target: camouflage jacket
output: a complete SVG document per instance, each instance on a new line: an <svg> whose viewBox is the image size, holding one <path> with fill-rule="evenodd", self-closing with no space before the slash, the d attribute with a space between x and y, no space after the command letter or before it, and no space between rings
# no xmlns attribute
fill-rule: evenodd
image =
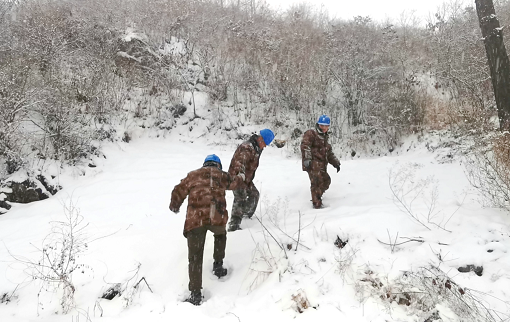
<svg viewBox="0 0 510 322"><path fill-rule="evenodd" d="M214 166L206 166L191 172L172 190L170 206L169 207L171 211L178 212L180 207L188 196L188 203L185 223L184 228L184 234L193 229L206 225L225 226L228 220L228 213L226 209L225 191L234 189L243 184L243 179L240 175L234 177Z"/></svg>
<svg viewBox="0 0 510 322"><path fill-rule="evenodd" d="M328 162L335 167L340 166L340 162L334 154L331 146L328 141L329 137L329 133L322 133L319 128L311 129L305 132L301 143L302 163L302 171L317 170L326 170ZM304 165L304 160L311 160L311 166L308 170Z"/></svg>
<svg viewBox="0 0 510 322"><path fill-rule="evenodd" d="M245 174L245 181L246 185L253 181L256 171L259 165L259 161L262 150L259 146L257 141L258 135L254 134L246 141L239 145L234 154L230 163L228 172L231 176L235 176L239 174ZM244 186L239 188L246 188Z"/></svg>

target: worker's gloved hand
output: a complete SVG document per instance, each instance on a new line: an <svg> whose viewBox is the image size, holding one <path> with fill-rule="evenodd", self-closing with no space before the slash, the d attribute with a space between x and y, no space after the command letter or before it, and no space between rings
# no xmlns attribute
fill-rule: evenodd
<svg viewBox="0 0 510 322"><path fill-rule="evenodd" d="M304 159L303 164L306 170L309 171L311 166L311 160L305 160Z"/></svg>

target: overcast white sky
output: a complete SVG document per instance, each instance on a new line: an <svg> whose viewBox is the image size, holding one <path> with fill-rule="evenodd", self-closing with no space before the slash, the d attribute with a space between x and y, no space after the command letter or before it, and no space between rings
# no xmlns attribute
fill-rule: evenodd
<svg viewBox="0 0 510 322"><path fill-rule="evenodd" d="M283 9L287 8L292 4L296 4L304 2L310 3L317 7L324 5L330 13L331 17L350 19L355 16L369 16L374 20L382 21L388 18L395 20L404 11L408 12L415 11L416 16L423 18L427 17L430 11L434 12L442 3L450 0L266 0L267 3L274 8L278 8ZM474 0L461 0L461 2L474 5Z"/></svg>

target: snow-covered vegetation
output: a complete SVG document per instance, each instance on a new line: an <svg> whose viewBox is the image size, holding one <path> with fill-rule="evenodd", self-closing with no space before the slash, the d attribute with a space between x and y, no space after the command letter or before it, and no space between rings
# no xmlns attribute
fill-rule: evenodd
<svg viewBox="0 0 510 322"><path fill-rule="evenodd" d="M500 132L487 63L475 9L448 2L424 24L409 14L396 21L376 22L365 16L346 21L330 19L325 11L302 5L277 13L259 1L131 0L0 0L0 215L0 320L159 320L178 319L250 321L286 319L368 321L502 321L509 320L509 238L510 163L508 134ZM186 241L182 236L183 215L168 212L170 190L190 171L200 167L205 155L218 153L226 169L235 146L263 127L272 128L278 141L264 151L256 179L262 195L255 219L243 223L243 230L228 235L226 263L231 272L226 280L204 279L205 302L200 309L185 303L187 279ZM331 137L335 154L342 160L342 168L325 197L326 209L311 210L307 177L300 169L299 145L303 132L313 126L320 113L332 117ZM510 22L510 2L499 1L496 10L503 26ZM207 275L212 244L208 238L204 266ZM230 211L232 194L226 194Z"/></svg>

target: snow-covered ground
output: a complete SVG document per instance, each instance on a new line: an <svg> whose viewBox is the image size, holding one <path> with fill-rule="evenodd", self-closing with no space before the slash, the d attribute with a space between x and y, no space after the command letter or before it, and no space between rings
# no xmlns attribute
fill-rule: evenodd
<svg viewBox="0 0 510 322"><path fill-rule="evenodd" d="M11 301L0 304L0 321L244 321L408 321L424 321L434 313L434 307L427 314L419 310L422 291L417 284L422 282L429 291L437 288L436 317L446 321L471 321L455 314L454 299L480 299L485 308L496 309L501 319L508 318L510 279L509 231L510 217L501 210L480 207L476 194L471 190L459 161L440 163L425 147L397 156L366 159L343 160L340 173L329 167L332 183L324 197L325 209L315 210L311 207L308 178L297 157L289 157L285 150L270 146L264 150L254 182L262 194L255 219L242 221L242 230L228 234L225 262L230 274L220 281L211 274L213 235L208 233L204 257L203 304L197 307L181 301L187 297L187 247L182 232L185 217L186 201L178 215L168 210L171 190L187 173L200 167L206 155L216 153L227 169L235 147L179 139L179 134L167 138L134 138L133 142L105 146L105 157L93 160L97 167L54 174L64 188L50 199L30 204L17 204L7 214L0 216L0 296ZM29 268L40 263L43 248L56 238L51 232L67 215L79 213L84 219L75 229L76 242L85 244L71 267L78 267L72 274L72 282L75 288L73 309L62 315L62 290L56 290L36 277L46 276ZM414 220L395 199L390 189L390 182L421 222ZM112 300L101 299L101 295L115 284L123 292ZM473 272L459 273L458 268L467 265L483 266L482 277ZM227 191L227 204L230 212L233 198L232 192ZM334 245L337 238L347 242L343 249ZM430 219L426 218L431 202L436 203ZM394 181L400 178L409 179L403 186ZM50 257L56 253L49 247L46 251ZM71 205L75 207L74 212L63 210Z"/></svg>

